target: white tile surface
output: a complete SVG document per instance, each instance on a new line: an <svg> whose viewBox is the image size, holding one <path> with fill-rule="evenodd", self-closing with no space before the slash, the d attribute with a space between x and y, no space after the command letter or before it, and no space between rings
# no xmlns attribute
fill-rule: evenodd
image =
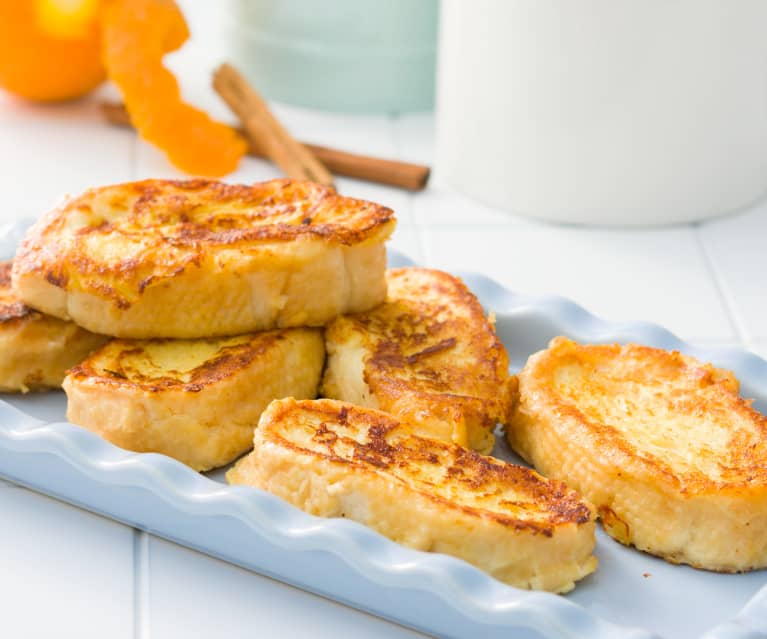
<svg viewBox="0 0 767 639"><path fill-rule="evenodd" d="M179 637L284 637L292 639L315 639L319 637L332 637L336 639L379 638L414 639L423 635L272 580L151 536L149 544L148 614L151 639L169 639Z"/></svg>
<svg viewBox="0 0 767 639"><path fill-rule="evenodd" d="M104 123L94 101L88 100L64 106L60 115L50 107L25 107L14 101L0 103L0 190L3 194L3 206L0 210L0 222L25 217L37 217L50 208L66 193L78 193L88 187L122 181L129 179L134 136L129 132Z"/></svg>
<svg viewBox="0 0 767 639"><path fill-rule="evenodd" d="M399 223L392 237L388 243L387 248L392 249L408 257L417 264L425 264L425 259L423 249L423 244L420 229L412 225L402 224Z"/></svg>
<svg viewBox="0 0 767 639"><path fill-rule="evenodd" d="M755 340L767 340L767 287L764 283L764 275L767 271L767 203L763 202L751 210L728 218L707 223L700 228L699 232L716 274L720 281L725 298L731 307L733 316L745 338Z"/></svg>
<svg viewBox="0 0 767 639"><path fill-rule="evenodd" d="M395 120L395 137L400 158L406 161L430 165L434 164L434 115L428 111L423 113L408 113L399 115Z"/></svg>
<svg viewBox="0 0 767 639"><path fill-rule="evenodd" d="M48 639L52 637L76 637L80 639L133 639L133 614L132 545L133 531L127 527L26 490L2 483L0 487L0 509L3 513L3 523L0 527L0 595L2 618L0 625L4 637L26 639Z"/></svg>
<svg viewBox="0 0 767 639"><path fill-rule="evenodd" d="M542 224L492 208L453 191L440 184L435 184L413 198L413 215L415 223L422 226L438 227L451 226L466 226L470 225L474 228L504 227L550 228Z"/></svg>
<svg viewBox="0 0 767 639"><path fill-rule="evenodd" d="M276 103L273 107L275 113L295 138L303 141L335 148L351 152L387 158L397 158L397 152L393 134L393 124L390 116L345 114L341 116L334 113L315 111Z"/></svg>
<svg viewBox="0 0 767 639"><path fill-rule="evenodd" d="M595 314L614 320L642 319L657 322L686 339L705 338L735 339L735 335L692 231L688 229L636 232L577 229L551 226L535 229L495 228L490 231L468 228L430 228L425 233L426 258L429 264L445 269L482 271L512 289L528 293L557 294L573 299Z"/></svg>

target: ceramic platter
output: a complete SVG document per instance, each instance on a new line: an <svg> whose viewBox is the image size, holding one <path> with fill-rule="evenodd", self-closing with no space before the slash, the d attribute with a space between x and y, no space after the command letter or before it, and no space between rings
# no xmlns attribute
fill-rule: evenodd
<svg viewBox="0 0 767 639"><path fill-rule="evenodd" d="M651 637L725 639L750 639L767 636L767 570L738 575L715 574L666 563L615 543L598 531L599 569L567 596L518 590L499 583L459 559L407 549L354 522L339 519L327 520L310 516L258 489L225 486L221 472L202 475L163 455L127 453L83 429L65 422L65 398L61 392L5 397L0 402L0 477L271 577L436 636L453 638L644 639ZM767 411L767 362L743 351L695 348L657 326L643 323L614 323L600 320L573 303L560 298L520 296L477 274L458 273L497 319L497 330L510 354L512 370L518 370L530 354L544 347L552 336L563 334L585 342L639 342L668 349L676 349L735 371L742 382L743 395L755 398L758 409ZM11 257L24 225L18 224L0 228L0 252ZM504 459L515 459L500 439L494 454ZM395 254L390 261L397 266L407 262Z"/></svg>

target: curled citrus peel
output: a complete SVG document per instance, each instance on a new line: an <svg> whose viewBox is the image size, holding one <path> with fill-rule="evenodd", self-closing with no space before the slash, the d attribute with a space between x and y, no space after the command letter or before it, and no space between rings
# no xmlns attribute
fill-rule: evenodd
<svg viewBox="0 0 767 639"><path fill-rule="evenodd" d="M232 172L247 149L247 144L231 127L213 120L205 113L182 101L179 86L174 76L161 64L164 54L180 47L189 35L184 17L173 0L106 0L102 10L102 58L109 77L120 89L132 122L142 137L165 151L171 162L187 173L217 177Z"/></svg>
<svg viewBox="0 0 767 639"><path fill-rule="evenodd" d="M161 148L175 165L187 173L218 177L233 171L246 150L246 142L230 127L214 121L203 112L182 101L178 84L174 77L162 64L163 55L182 46L190 34L183 16L173 0L0 0L0 87L24 98L36 101L60 101L83 96L100 84L108 74L121 91L132 121L143 138Z"/></svg>

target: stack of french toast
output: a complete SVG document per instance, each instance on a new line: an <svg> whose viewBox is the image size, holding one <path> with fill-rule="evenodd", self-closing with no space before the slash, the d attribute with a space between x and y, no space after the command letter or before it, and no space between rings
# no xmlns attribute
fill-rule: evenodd
<svg viewBox="0 0 767 639"><path fill-rule="evenodd" d="M93 189L68 200L41 218L27 233L13 261L0 268L0 389L7 392L64 387L68 419L133 452L162 452L201 472L235 463L226 480L266 490L317 516L352 518L409 547L458 556L512 586L565 592L596 569L595 521L620 542L675 562L717 571L736 572L767 567L767 420L741 397L733 374L678 353L637 345L580 345L562 336L531 357L519 375L510 375L508 355L478 300L459 279L445 272L420 268L386 269L385 243L395 227L394 213L384 206L345 197L316 184L282 179L246 186L204 180L174 181L148 180ZM538 471L491 457L499 423L511 447Z"/></svg>

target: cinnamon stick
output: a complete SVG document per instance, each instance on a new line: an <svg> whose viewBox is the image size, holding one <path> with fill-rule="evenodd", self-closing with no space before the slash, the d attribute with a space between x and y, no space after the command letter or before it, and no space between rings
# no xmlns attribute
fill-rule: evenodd
<svg viewBox="0 0 767 639"><path fill-rule="evenodd" d="M303 142L302 144L314 154L333 174L345 176L397 187L412 191L419 191L426 187L431 170L428 166L367 156ZM123 104L108 102L101 102L100 107L106 120L113 125L131 127L130 117ZM265 151L258 142L249 141L249 154L255 157L267 158ZM244 135L243 130L237 129Z"/></svg>
<svg viewBox="0 0 767 639"><path fill-rule="evenodd" d="M213 73L213 87L238 117L248 140L261 146L268 157L290 177L312 181L331 186L333 182L332 175L313 153L292 137L290 134L271 112L263 98L250 86L242 75L230 65L223 64Z"/></svg>

